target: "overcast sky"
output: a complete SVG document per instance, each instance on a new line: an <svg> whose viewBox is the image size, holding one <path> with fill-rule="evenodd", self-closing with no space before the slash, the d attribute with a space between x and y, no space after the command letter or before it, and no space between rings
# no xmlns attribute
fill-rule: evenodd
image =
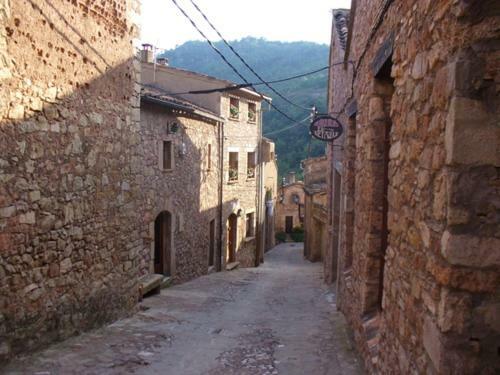
<svg viewBox="0 0 500 375"><path fill-rule="evenodd" d="M332 18L331 10L335 8L349 8L350 0L238 0L193 0L201 9L218 29L225 38L230 40L239 39L246 36L263 37L269 40L284 41L310 41L320 43L329 44ZM141 40L155 45L159 48L170 49L189 40L201 40L201 36L186 19L175 6L171 0L142 0L142 11ZM177 0L178 4L186 11L212 40L219 39L204 21L192 5L189 0Z"/></svg>

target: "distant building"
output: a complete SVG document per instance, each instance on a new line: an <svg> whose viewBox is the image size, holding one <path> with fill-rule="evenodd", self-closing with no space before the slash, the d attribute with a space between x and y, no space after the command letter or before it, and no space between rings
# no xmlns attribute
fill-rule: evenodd
<svg viewBox="0 0 500 375"><path fill-rule="evenodd" d="M143 53L142 72L142 83L148 88L159 90L167 95L171 93L174 97L189 101L223 119L223 125L221 131L221 189L218 194L222 204L221 247L218 251L217 263L222 268L229 264L231 268L236 266L245 267L257 266L262 261L265 235L264 220L265 216L263 166L259 156L262 145L262 118L261 109L262 95L245 88L222 92L217 91L201 94L188 94L192 90L211 90L235 85L232 82L185 70L171 67L164 64L153 63L152 58L146 49Z"/></svg>
<svg viewBox="0 0 500 375"><path fill-rule="evenodd" d="M275 246L275 223L276 207L278 199L278 167L276 159L275 148L274 142L264 137L262 143L263 171L263 175L265 195L265 217L264 221L265 233L264 250L267 251Z"/></svg>
<svg viewBox="0 0 500 375"><path fill-rule="evenodd" d="M224 119L209 111L184 100L169 96L155 89L147 88L141 92L141 122L142 144L144 151L144 178L142 182L144 198L143 215L144 225L147 229L140 267L140 273L142 277L144 292L157 285L151 275L162 275L174 282L182 282L204 274L215 269L221 241L220 231L222 208L220 204L221 174L221 138Z"/></svg>
<svg viewBox="0 0 500 375"><path fill-rule="evenodd" d="M285 182L284 178L280 188L276 210L275 229L276 233L291 233L295 227L303 228L304 210L304 185L302 181L295 181L295 172L290 172Z"/></svg>
<svg viewBox="0 0 500 375"><path fill-rule="evenodd" d="M320 261L324 259L328 247L330 243L329 228L329 215L327 191L327 172L328 161L326 156L306 159L302 162L304 173L304 190L305 194L304 205L304 230L305 234L304 251L305 258L313 262Z"/></svg>
<svg viewBox="0 0 500 375"><path fill-rule="evenodd" d="M500 4L494 1L418 1L354 0L350 11L334 10L331 52L328 110L344 124L344 136L329 146L328 155L332 178L329 182L330 207L333 212L332 244L325 262L327 281L337 280L337 304L354 330L354 336L368 372L375 374L500 374L499 349L500 345L499 306L500 284L499 187L500 147L499 109L500 55ZM337 274L332 266L337 260L339 264Z"/></svg>

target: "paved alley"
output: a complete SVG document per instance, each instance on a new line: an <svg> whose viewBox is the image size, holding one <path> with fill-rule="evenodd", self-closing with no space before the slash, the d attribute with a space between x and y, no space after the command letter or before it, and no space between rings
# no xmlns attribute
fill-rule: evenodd
<svg viewBox="0 0 500 375"><path fill-rule="evenodd" d="M265 262L261 267L213 274L164 290L158 295L145 299L141 304L139 313L101 329L59 343L31 357L23 357L12 362L4 371L9 374L183 374L362 374L360 366L347 333L344 319L335 307L335 295L322 283L322 265L303 260L302 244L282 244L266 254Z"/></svg>

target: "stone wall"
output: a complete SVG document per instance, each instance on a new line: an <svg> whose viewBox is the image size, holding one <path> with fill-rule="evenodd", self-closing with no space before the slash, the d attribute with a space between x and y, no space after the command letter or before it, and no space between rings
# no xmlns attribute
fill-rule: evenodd
<svg viewBox="0 0 500 375"><path fill-rule="evenodd" d="M141 275L155 272L153 263L154 253L154 221L161 212L169 212L172 218L171 278L174 283L183 282L207 273L209 269L210 221L215 220L215 257L219 241L219 224L220 220L219 201L220 176L219 125L217 121L208 120L199 116L174 111L156 104L141 103L141 131L144 156L142 169L144 201L143 226L144 249L141 261ZM163 170L161 163L163 141L171 141L173 146L173 170ZM174 123L179 125L179 129L174 132L170 131ZM210 144L210 169L208 152Z"/></svg>
<svg viewBox="0 0 500 375"><path fill-rule="evenodd" d="M344 126L349 130L343 144L350 154L343 159L342 193L346 207L353 207L352 212L340 211L344 222L353 222L353 242L340 241L339 304L352 327L367 368L372 373L453 373L470 374L499 372L498 351L500 339L498 292L499 288L500 237L498 232L499 136L499 93L500 74L499 15L498 2L425 0L421 3L358 0L348 58L356 67L353 99L357 100L357 114L349 120L344 116ZM341 102L349 99L350 87L339 92ZM343 225L341 237L349 238L348 226Z"/></svg>
<svg viewBox="0 0 500 375"><path fill-rule="evenodd" d="M322 261L325 257L327 249L329 245L329 229L330 225L329 218L327 187L327 182L328 160L326 156L307 159L302 162L304 170L304 189L305 193L304 210L304 233L305 231L304 255L307 259L313 262Z"/></svg>
<svg viewBox="0 0 500 375"><path fill-rule="evenodd" d="M246 238L246 214L254 213L254 225L256 229L258 214L258 182L261 169L257 167L255 177L247 177L247 162L248 152L255 152L256 161L259 157L260 121L258 117L255 122L250 122L247 115L249 102L256 103L257 117L261 116L261 103L255 98L251 99L240 95L223 95L221 99L221 116L226 118L224 126L224 160L223 169L224 173L223 196L223 216L227 222L230 215L239 213L237 221L237 238L236 261L240 262L240 267L252 267L256 265L256 250L257 240L250 238ZM238 180L234 181L229 181L229 152L238 152ZM240 102L240 113L238 119L230 119L230 97L237 97ZM227 229L223 233L223 243L227 243ZM223 265L228 259L227 246L223 259Z"/></svg>
<svg viewBox="0 0 500 375"><path fill-rule="evenodd" d="M286 216L293 216L293 227L302 227L302 222L299 213L299 205L301 206L301 210L303 210L305 197L303 182L300 181L293 184L286 185L280 188L279 201L276 208L276 227L275 229L276 233L281 232L285 232L286 228ZM293 199L294 194L299 197L299 204L295 203Z"/></svg>
<svg viewBox="0 0 500 375"><path fill-rule="evenodd" d="M134 23L139 5L137 1L111 1L89 4L83 1L2 1L0 5L0 136L0 298L0 358L4 359L25 350L32 350L54 340L59 340L117 318L130 311L137 301L138 252L142 244L138 215L140 191L134 160L138 157L139 119L137 88L138 71L133 59L132 41L138 30Z"/></svg>
<svg viewBox="0 0 500 375"><path fill-rule="evenodd" d="M275 153L275 143L268 139L263 138L263 148L262 152L263 156L263 176L266 213L265 221L265 241L264 250L267 251L271 249L275 246L275 219L278 190L278 168Z"/></svg>

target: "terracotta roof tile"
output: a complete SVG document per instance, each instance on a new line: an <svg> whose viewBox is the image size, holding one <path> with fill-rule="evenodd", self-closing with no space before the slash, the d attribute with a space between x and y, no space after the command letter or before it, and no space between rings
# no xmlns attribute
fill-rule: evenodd
<svg viewBox="0 0 500 375"><path fill-rule="evenodd" d="M336 29L340 44L343 50L345 50L347 42L348 31L349 19L349 10L343 9L333 9L333 18Z"/></svg>

